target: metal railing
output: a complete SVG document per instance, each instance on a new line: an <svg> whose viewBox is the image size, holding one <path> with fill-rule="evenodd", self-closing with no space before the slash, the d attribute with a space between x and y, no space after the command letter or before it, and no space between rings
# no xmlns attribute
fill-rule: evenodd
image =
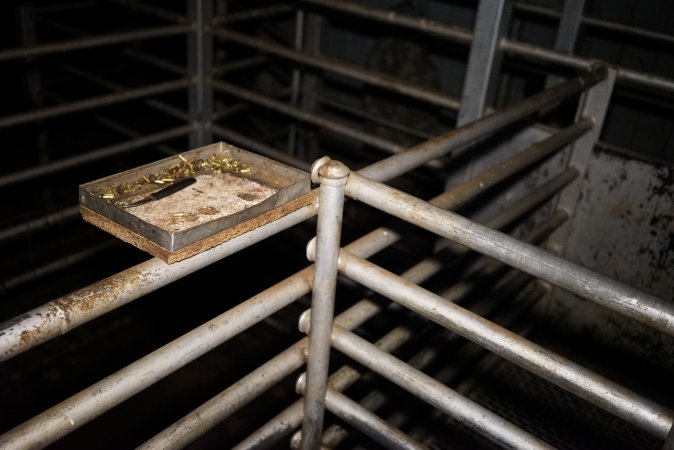
<svg viewBox="0 0 674 450"><path fill-rule="evenodd" d="M327 358L332 346L377 373L396 383L495 442L518 448L547 448L546 443L387 353L409 340L412 333L401 324L374 345L349 332L377 314L383 307L365 298L333 319L335 286L338 272L541 376L664 440L672 425L672 412L652 401L574 363L452 303L470 291L469 283L460 282L440 296L417 286L445 266L433 258L423 260L399 277L365 260L401 238L396 231L380 228L339 249L339 218L345 195L394 215L446 238L562 287L669 334L674 334L674 311L661 300L590 271L495 230L503 227L571 184L580 172L571 166L480 225L449 212L489 188L547 158L585 136L596 136L591 118L581 117L573 124L427 202L380 183L453 152L458 151L538 111L589 89L606 78L606 69L598 68L510 107L350 174L343 164L321 158L312 168L312 179L322 186L297 200L296 211L184 261L167 265L155 258L33 310L0 325L0 359L7 360L38 345L317 214L318 234L306 252L316 263L269 288L0 436L0 445L10 448L41 448L71 432L308 293L313 292L311 314L302 315L300 327L308 335L145 443L142 448L182 448L307 362L307 374L298 381L298 391L305 396L236 447L251 448L277 441L302 425L302 433L292 440L302 448L319 448L325 408L380 442L395 448L420 448L418 443L340 393L362 375L346 365L329 376ZM537 243L564 222L567 214L559 210L532 232L527 241ZM338 441L344 433L331 427L325 437Z"/></svg>

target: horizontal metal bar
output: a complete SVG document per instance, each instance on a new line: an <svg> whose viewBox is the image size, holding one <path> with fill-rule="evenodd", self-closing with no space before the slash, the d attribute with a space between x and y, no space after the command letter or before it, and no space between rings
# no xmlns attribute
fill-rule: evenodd
<svg viewBox="0 0 674 450"><path fill-rule="evenodd" d="M356 65L323 56L311 55L240 33L231 30L215 29L212 34L231 41L300 63L330 71L368 84L413 98L421 100L427 103L447 108L453 110L458 110L460 103L457 99L449 96L441 91L435 90L404 82L397 78L387 74L365 69Z"/></svg>
<svg viewBox="0 0 674 450"><path fill-rule="evenodd" d="M4 117L0 117L0 128L10 127L35 121L77 112L94 109L99 107L112 105L131 100L147 97L188 87L193 82L188 79L180 79L171 81L159 83L154 85L131 89L124 92L114 93L72 102L67 104L64 104Z"/></svg>
<svg viewBox="0 0 674 450"><path fill-rule="evenodd" d="M337 123L319 116L314 113L297 108L227 82L213 80L211 83L215 89L219 91L243 100L249 101L259 105L313 125L326 129L359 142L390 153L397 153L402 152L405 148L395 143L360 131L348 126Z"/></svg>
<svg viewBox="0 0 674 450"><path fill-rule="evenodd" d="M138 11L157 18L179 23L183 23L188 21L187 17L178 13L159 7L142 2L133 0L108 0L109 2Z"/></svg>
<svg viewBox="0 0 674 450"><path fill-rule="evenodd" d="M458 206L454 197L459 196L466 198L471 198L513 175L555 153L593 128L593 121L589 118L582 118L577 122L541 141L533 144L527 149L483 171L471 179L472 183L464 183L461 190L457 189L449 190L434 201L434 205L446 209L450 208L444 204L452 205L453 209ZM464 189L470 189L472 192L464 193Z"/></svg>
<svg viewBox="0 0 674 450"><path fill-rule="evenodd" d="M424 18L420 18L399 14L395 12L366 7L350 2L336 2L328 0L302 0L303 3L316 5L323 8L389 24L418 31L468 45L472 43L473 33L469 30L440 23ZM501 42L501 48L511 55L528 58L542 62L552 63L571 68L584 69L603 61L571 55L504 38ZM645 73L619 66L614 65L609 62L602 63L610 65L617 70L617 80L639 86L654 89L659 89L674 93L674 80L657 75Z"/></svg>
<svg viewBox="0 0 674 450"><path fill-rule="evenodd" d="M14 59L31 57L97 47L109 45L153 38L169 36L189 32L193 27L188 24L183 25L176 25L157 27L143 30L122 32L69 40L58 42L17 48L0 51L0 62Z"/></svg>
<svg viewBox="0 0 674 450"><path fill-rule="evenodd" d="M0 243L4 243L15 239L27 233L51 227L55 225L60 225L79 216L79 205L62 208L61 210L43 215L4 229L0 230Z"/></svg>
<svg viewBox="0 0 674 450"><path fill-rule="evenodd" d="M236 237L219 246L206 251L186 260L169 265L158 259L154 258L39 307L8 321L0 324L0 361L4 361L37 345L67 332L110 311L130 302L236 252L277 233L315 215L316 209L314 202L315 192L304 198L306 205L274 222L262 226L245 234Z"/></svg>
<svg viewBox="0 0 674 450"><path fill-rule="evenodd" d="M35 282L41 278L48 276L71 267L96 255L100 256L102 252L120 243L120 241L109 239L99 244L91 246L77 252L70 253L53 261L33 268L26 272L16 275L0 282L1 290L8 291L29 283Z"/></svg>
<svg viewBox="0 0 674 450"><path fill-rule="evenodd" d="M568 261L545 251L473 222L456 214L445 211L405 193L368 179L358 174L352 174L347 185L347 194L352 197L481 253L489 256L606 307L663 332L674 335L674 305L664 300Z"/></svg>
<svg viewBox="0 0 674 450"><path fill-rule="evenodd" d="M243 146L265 155L266 156L293 166L302 170L309 171L311 167L311 164L296 158L278 150L228 128L217 125L213 125L211 128L213 133L228 140L234 141Z"/></svg>
<svg viewBox="0 0 674 450"><path fill-rule="evenodd" d="M253 9L248 8L244 11L240 12L229 13L224 16L213 18L213 25L226 24L232 24L259 18L266 18L291 12L295 10L293 6L281 4L282 5L274 5L261 7Z"/></svg>
<svg viewBox="0 0 674 450"><path fill-rule="evenodd" d="M166 429L146 443L144 448L171 449L182 448L201 434L229 416L234 410L231 405L239 407L244 398L247 403L267 389L267 384L257 381L275 377L283 378L299 368L304 362L303 356L309 340L303 339L259 368L255 370ZM289 433L299 425L302 415L302 401L297 401L265 426L235 447L237 450L256 448L263 442ZM381 311L381 307L367 299L363 299L336 317L335 323L347 329L354 329ZM495 215L487 222L504 226L517 217L509 211L514 210L522 214L542 200L539 193L546 192L548 197L555 193L545 185L537 190L533 202L529 195ZM400 276L413 282L421 283L437 273L445 266L432 257L419 262ZM378 244L382 248L393 245L401 236L390 230L379 228L347 246L347 250L366 243ZM387 351L391 351L401 345L409 336L409 329L397 328L377 342L377 346ZM358 378L359 373L348 367L339 370L330 377L330 386L335 389L344 390ZM566 219L566 214L555 214L551 220L545 223L546 229L537 233L541 234ZM268 367L285 367L284 373L267 373ZM292 349L296 347L300 349L299 353ZM456 300L459 296L455 294L452 300Z"/></svg>
<svg viewBox="0 0 674 450"><path fill-rule="evenodd" d="M468 145L544 108L557 103L567 98L582 92L605 78L607 74L607 68L599 67L528 98L516 104L450 131L435 138L412 147L406 151L375 163L358 172L362 175L381 182L381 174L385 173L395 176L405 173L424 163L450 153L455 156L469 149Z"/></svg>
<svg viewBox="0 0 674 450"><path fill-rule="evenodd" d="M193 125L183 125L163 131L109 146L71 157L58 160L42 165L5 175L0 177L0 188L13 184L34 179L34 178L51 174L77 166L82 164L91 162L161 142L174 138L186 135L193 130Z"/></svg>
<svg viewBox="0 0 674 450"><path fill-rule="evenodd" d="M319 96L317 100L321 104L326 105L340 111L359 117L395 130L403 132L415 137L425 140L435 137L435 135L417 129L388 119L372 115L359 108L351 106L346 104L324 96Z"/></svg>
<svg viewBox="0 0 674 450"><path fill-rule="evenodd" d="M304 294L309 288L310 280L296 278L291 282L286 282L268 289L146 356L89 387L84 390L0 436L0 446L5 445L15 449L41 448L55 441L85 424L132 396L239 333L291 303Z"/></svg>
<svg viewBox="0 0 674 450"><path fill-rule="evenodd" d="M618 32L627 35L631 35L647 39L654 40L670 44L674 44L674 36L623 24L602 19L589 16L582 16L581 21L582 25ZM548 8L521 3L515 3L514 8L520 11L540 16L559 20L561 16L560 12Z"/></svg>
<svg viewBox="0 0 674 450"><path fill-rule="evenodd" d="M256 66L261 65L269 61L269 57L262 55L255 56L227 62L213 69L212 74L215 76L221 76L231 72Z"/></svg>
<svg viewBox="0 0 674 450"><path fill-rule="evenodd" d="M343 250L340 254L340 271L356 281L441 325L546 379L662 439L666 436L673 423L673 412L652 401L574 363L493 323L387 271ZM518 254L519 258L526 260L526 256Z"/></svg>
<svg viewBox="0 0 674 450"><path fill-rule="evenodd" d="M593 60L569 54L565 54L539 47L529 44L515 41L504 38L501 42L501 48L507 53L516 56L533 59L540 62L551 63L576 69L581 69L588 68L597 63L597 60ZM622 82L626 82L641 87L674 93L674 80L653 74L642 72L611 64L609 61L605 63L617 71L616 80Z"/></svg>
<svg viewBox="0 0 674 450"><path fill-rule="evenodd" d="M397 12L366 7L354 2L325 0L301 0L302 3L315 5L331 10L337 11L388 24L423 32L433 36L441 37L459 43L470 45L473 37L471 31L424 18L420 18L397 13Z"/></svg>
<svg viewBox="0 0 674 450"><path fill-rule="evenodd" d="M0 445L11 444L13 448L32 448L49 444L84 424L234 336L279 310L310 291L314 269L310 266L271 287L175 340L15 428L0 437ZM94 296L87 297L87 292L78 291L79 298L86 298L85 305L77 301L78 310L66 309L75 299L71 296L54 301L51 309L43 307L27 314L40 317L49 310L49 316L69 315L69 324L89 318L89 312L83 313L81 309L99 309L106 299L109 303L119 301L119 297L133 296L137 297L159 287L156 280L161 277L164 285L251 244L302 221L315 214L316 206L313 200L308 206L213 249L172 265L166 265L154 259L101 282L109 291L107 299L102 296L98 285L92 285ZM382 244L359 240L350 245L352 250L366 257L382 249ZM156 266L151 272L155 277L142 277L144 285L136 285L137 280L133 275L147 273L152 264ZM10 323L8 333L17 333ZM304 362L303 354L299 354L300 364ZM127 274L127 280L120 279L122 274ZM227 249L233 241L235 249ZM33 329L33 334L44 331ZM280 369L279 365L271 365L276 369ZM316 194L307 194L313 199ZM174 275L171 280L166 274ZM192 267L189 262L198 266Z"/></svg>
<svg viewBox="0 0 674 450"><path fill-rule="evenodd" d="M430 377L377 348L369 342L338 326L334 326L332 331L333 341L335 348L377 373L389 379L428 403L446 413L460 422L495 442L510 448L526 449L553 448L541 440L521 430L501 417L477 404Z"/></svg>
<svg viewBox="0 0 674 450"><path fill-rule="evenodd" d="M326 408L340 418L366 434L379 443L390 449L409 450L422 450L427 448L422 445L389 424L358 404L339 392L329 388L326 394Z"/></svg>

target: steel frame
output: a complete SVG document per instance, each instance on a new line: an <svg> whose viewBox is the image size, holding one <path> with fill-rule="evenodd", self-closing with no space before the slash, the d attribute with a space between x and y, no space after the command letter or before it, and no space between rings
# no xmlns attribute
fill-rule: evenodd
<svg viewBox="0 0 674 450"><path fill-rule="evenodd" d="M399 277L364 259L399 240L397 232L381 228L340 249L339 224L345 195L394 215L612 309L670 335L674 335L674 310L667 302L584 269L536 247L495 231L561 191L556 212L531 238L532 243L551 233L558 246L563 242L564 219L573 213L578 194L574 179L583 174L584 159L597 140L614 80L674 92L674 81L629 70L598 67L506 109L484 116L493 71L487 70L474 91L481 100L458 128L408 149L345 126L299 106L296 91L290 105L252 93L224 81L211 79L212 45L208 27L294 11L282 5L227 17L212 17L212 2L204 0L184 16L144 7L141 11L179 23L147 30L92 37L1 51L0 61L186 33L201 59L190 61L187 78L0 118L1 128L176 90L190 90L189 123L54 163L0 177L0 187L118 153L190 134L192 143L209 142L211 133L247 144L261 152L298 165L306 163L213 122L213 89L394 154L357 172L350 172L343 164L319 159L310 171L321 187L299 200L303 206L295 212L190 259L169 266L152 259L0 324L0 361L8 359L309 218L318 215L317 239L306 252L315 263L1 436L0 444L18 448L34 448L48 445L311 291L313 314L302 316L300 328L307 336L144 444L141 448L181 448L306 363L308 373L298 381L298 392L304 397L236 447L245 449L276 441L303 426L293 443L303 449L315 448L340 434L331 428L322 433L323 412L326 408L380 442L396 448L419 448L419 444L340 393L362 375L347 365L330 375L327 359L333 347L384 377L390 379L497 443L518 448L544 448L548 445L388 354L412 336L409 330L399 326L374 345L350 332L382 309L366 299L332 319L338 272L511 360L662 439L672 432L673 412L451 303L467 291L465 285L438 296L417 286L442 268L434 258L424 260ZM381 183L447 155L457 156L470 149L470 145L532 114L584 92L575 123L488 170L481 172L426 203ZM441 209L454 209L486 189L561 150L568 152L568 168L527 197L507 207L483 226ZM286 49L226 29L213 29L215 36L428 102L457 111L461 106L456 99L301 50ZM470 31L341 2L302 0L305 4L401 26L468 44L474 41ZM585 70L595 63L579 57L511 41L496 33L480 56L492 68L500 52ZM73 207L0 232L0 240L14 238L23 231L50 225L55 217L72 217ZM577 27L580 19L592 24L569 7L569 27ZM571 43L559 41L558 50L569 51ZM125 0L113 0L121 5L141 6ZM462 104L475 97L464 92ZM299 71L292 86L301 85ZM155 66L171 67L155 59Z"/></svg>

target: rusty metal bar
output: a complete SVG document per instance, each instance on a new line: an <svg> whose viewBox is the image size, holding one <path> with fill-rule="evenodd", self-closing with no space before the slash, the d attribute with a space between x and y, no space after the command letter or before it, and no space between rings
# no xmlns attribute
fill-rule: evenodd
<svg viewBox="0 0 674 450"><path fill-rule="evenodd" d="M350 2L336 2L328 0L302 0L302 2L319 6L326 9L354 15L368 19L378 21L444 38L456 42L468 45L472 42L473 33L469 30L444 24L427 19L403 15L393 12L363 6ZM500 45L505 52L515 56L532 59L536 61L557 64L574 69L586 69L601 61L563 53L503 38ZM674 80L660 76L641 72L623 67L615 66L618 80L639 86L654 89L659 89L669 92L674 92Z"/></svg>
<svg viewBox="0 0 674 450"><path fill-rule="evenodd" d="M188 79L180 79L142 87L130 89L124 92L114 93L72 102L67 104L59 105L9 116L0 117L0 128L4 128L24 124L34 121L92 109L104 106L112 105L131 100L147 97L181 89L189 86L193 82Z"/></svg>
<svg viewBox="0 0 674 450"><path fill-rule="evenodd" d="M298 159L247 136L245 136L236 131L229 128L217 125L212 125L212 130L214 134L237 143L243 146L265 155L266 156L293 166L306 171L310 170L310 164L302 160Z"/></svg>
<svg viewBox="0 0 674 450"><path fill-rule="evenodd" d="M640 38L654 40L670 44L674 44L674 36L623 24L589 16L581 16L581 23L586 26L600 28L625 34L630 34ZM518 2L514 4L514 9L531 14L558 20L563 16L560 12L547 8Z"/></svg>
<svg viewBox="0 0 674 450"><path fill-rule="evenodd" d="M91 162L168 140L174 138L186 135L193 129L192 125L181 125L167 130L133 139L117 144L94 150L68 158L66 158L42 165L5 175L0 177L0 188L13 184L29 180L71 168L82 164Z"/></svg>
<svg viewBox="0 0 674 450"><path fill-rule="evenodd" d="M154 258L27 312L18 317L0 324L0 361L4 361L46 341L65 333L89 321L183 277L219 260L311 217L317 212L312 200L315 194L307 194L307 205L278 220L236 237L219 246L182 261L169 265L158 259Z"/></svg>
<svg viewBox="0 0 674 450"><path fill-rule="evenodd" d="M187 17L178 13L159 7L142 2L131 0L107 0L110 2L118 5L161 19L179 23L187 22Z"/></svg>
<svg viewBox="0 0 674 450"><path fill-rule="evenodd" d="M340 272L383 295L464 337L525 368L545 378L563 388L643 429L663 440L672 425L672 411L570 361L507 330L424 289L343 250L340 254ZM527 257L518 252L517 256L527 261ZM531 249L541 250L527 244Z"/></svg>
<svg viewBox="0 0 674 450"><path fill-rule="evenodd" d="M472 41L473 35L471 31L424 18L413 17L398 13L394 11L389 11L363 6L354 2L323 0L301 0L303 3L315 5L330 10L341 12L384 23L423 32L433 36L444 38L459 43L469 45Z"/></svg>
<svg viewBox="0 0 674 450"><path fill-rule="evenodd" d="M453 110L457 110L460 104L458 100L449 96L441 91L434 90L407 83L389 75L366 69L359 66L323 56L311 55L295 50L230 30L217 29L212 32L217 36L250 47L303 64L329 71L384 89L423 101L427 103L447 108Z"/></svg>
<svg viewBox="0 0 674 450"><path fill-rule="evenodd" d="M313 125L329 130L337 134L347 137L356 141L390 153L398 153L404 151L405 148L395 143L360 131L351 127L337 123L314 114L297 108L227 82L213 80L211 83L215 89L240 99L252 102L259 105Z"/></svg>
<svg viewBox="0 0 674 450"><path fill-rule="evenodd" d="M14 59L31 57L83 49L98 47L102 46L168 36L186 33L192 29L191 25L186 24L184 25L175 25L158 27L142 30L109 34L76 39L53 43L44 44L28 47L23 47L0 51L0 62Z"/></svg>
<svg viewBox="0 0 674 450"><path fill-rule="evenodd" d="M79 205L67 207L55 212L49 213L10 227L0 230L0 243L4 243L12 240L24 234L39 230L70 221L79 216Z"/></svg>
<svg viewBox="0 0 674 450"><path fill-rule="evenodd" d="M280 4L282 5L276 5L266 6L254 9L247 9L246 11L231 13L223 17L214 18L214 25L224 24L228 25L245 21L261 18L266 18L291 12L295 10L294 6Z"/></svg>

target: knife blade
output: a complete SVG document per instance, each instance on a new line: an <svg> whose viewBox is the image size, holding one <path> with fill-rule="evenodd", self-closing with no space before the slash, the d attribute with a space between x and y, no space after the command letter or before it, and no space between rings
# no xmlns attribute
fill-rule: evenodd
<svg viewBox="0 0 674 450"><path fill-rule="evenodd" d="M157 191L152 193L141 199L122 206L125 209L141 205L167 197L182 190L195 183L197 179L194 177L188 177L171 184Z"/></svg>

